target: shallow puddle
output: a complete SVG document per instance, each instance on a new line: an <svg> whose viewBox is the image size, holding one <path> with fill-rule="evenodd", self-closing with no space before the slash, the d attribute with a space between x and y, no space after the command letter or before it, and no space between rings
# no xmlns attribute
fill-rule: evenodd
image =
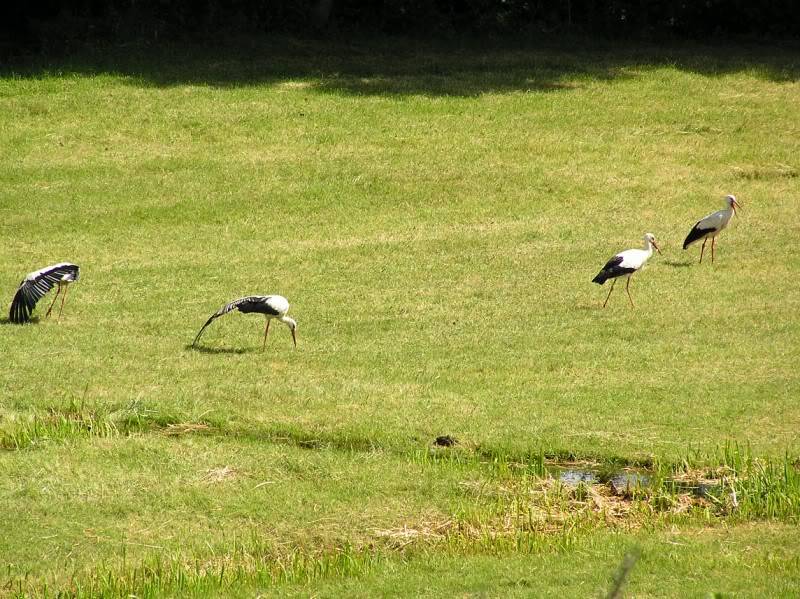
<svg viewBox="0 0 800 599"><path fill-rule="evenodd" d="M576 486L581 483L594 484L599 482L599 478L597 474L589 470L573 469L560 469L552 474L558 474L558 480L567 486Z"/></svg>
<svg viewBox="0 0 800 599"><path fill-rule="evenodd" d="M698 481L676 480L666 480L666 485L674 491L679 492L689 493L697 497L705 498L714 495L718 495L722 488L722 483L714 481Z"/></svg>
<svg viewBox="0 0 800 599"><path fill-rule="evenodd" d="M575 487L581 484L600 484L607 483L615 495L628 495L638 489L647 489L654 484L652 476L645 472L630 470L621 470L610 475L591 468L572 468L555 465L548 468L549 473L567 487ZM720 489L720 483L713 481L666 479L664 483L665 487L675 492L682 493L688 493L697 497L706 497Z"/></svg>
<svg viewBox="0 0 800 599"><path fill-rule="evenodd" d="M651 486L651 476L637 472L624 471L614 475L609 479L609 483L614 494L619 495L627 495L638 489L643 489Z"/></svg>

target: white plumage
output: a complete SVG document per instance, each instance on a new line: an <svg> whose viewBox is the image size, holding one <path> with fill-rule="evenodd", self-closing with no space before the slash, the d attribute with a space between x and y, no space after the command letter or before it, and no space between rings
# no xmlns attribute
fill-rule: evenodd
<svg viewBox="0 0 800 599"><path fill-rule="evenodd" d="M690 231L683 244L683 249L686 250L689 246L703 239L703 244L701 248L700 262L701 264L706 243L709 237L713 240L711 248L712 256L712 264L714 261L714 254L716 238L721 231L726 228L731 218L736 212L736 207L740 208L734 195L727 195L725 199L727 204L727 208L712 213L699 220Z"/></svg>
<svg viewBox="0 0 800 599"><path fill-rule="evenodd" d="M630 249L620 252L612 257L595 277L592 281L601 285L603 285L607 279L613 279L611 288L603 305L605 307L613 290L617 277L623 276L627 276L626 291L632 307L634 306L629 290L630 279L631 275L641 269L652 255L654 247L660 253L653 234L648 233L643 237L645 245L644 249Z"/></svg>
<svg viewBox="0 0 800 599"><path fill-rule="evenodd" d="M653 254L652 244L648 244L647 250L638 248L630 249L618 253L615 257L619 257L623 260L618 264L622 268L627 268L635 270L638 270L643 267L646 262Z"/></svg>

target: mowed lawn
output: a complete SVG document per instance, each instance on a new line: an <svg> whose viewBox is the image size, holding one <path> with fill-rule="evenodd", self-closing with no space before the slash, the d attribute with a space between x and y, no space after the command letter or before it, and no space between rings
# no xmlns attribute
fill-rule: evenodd
<svg viewBox="0 0 800 599"><path fill-rule="evenodd" d="M18 283L28 271L65 259L81 266L81 280L71 287L60 322L43 319L49 295L28 327L0 322L0 501L5 512L0 559L9 592L57 591L161 594L191 587L196 592L371 594L391 592L596 595L607 589L626 549L637 544L643 553L630 581L632 591L649 596L707 592L786 593L800 583L796 526L800 502L771 518L695 513L579 524L575 531L522 530L534 545L497 547L460 528L442 540L454 521L497 528L511 493L516 511L529 497L513 467L542 457L669 468L720 467L727 447L737 446L755 459L796 468L800 426L800 216L800 66L795 48L675 46L488 47L392 41L339 44L273 39L212 49L193 46L129 47L4 67L0 81L0 290L6 311ZM236 296L284 294L299 325L297 351L285 326L275 322L262 352L263 318L233 313L213 323L195 350L190 341L211 313ZM620 284L603 310L606 292L590 280L612 254L640 244L645 231L654 233L662 251L632 281L633 310ZM744 208L718 240L715 264L680 245L695 221L720 207L731 192ZM335 565L274 576L274 564L298 557ZM442 434L458 439L451 458L430 461L432 441ZM239 582L209 581L220 565L241 571ZM189 563L188 583L173 573ZM474 492L480 482L497 492Z"/></svg>

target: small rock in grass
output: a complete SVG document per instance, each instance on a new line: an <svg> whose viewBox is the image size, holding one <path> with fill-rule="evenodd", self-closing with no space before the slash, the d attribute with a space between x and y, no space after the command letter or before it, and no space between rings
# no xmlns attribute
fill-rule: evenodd
<svg viewBox="0 0 800 599"><path fill-rule="evenodd" d="M434 444L438 446L447 447L451 447L457 444L457 440L449 435L442 435L444 436L439 436L435 439Z"/></svg>

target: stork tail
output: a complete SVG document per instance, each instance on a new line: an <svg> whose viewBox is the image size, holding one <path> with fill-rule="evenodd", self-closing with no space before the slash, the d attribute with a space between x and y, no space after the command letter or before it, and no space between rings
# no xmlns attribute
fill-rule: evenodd
<svg viewBox="0 0 800 599"><path fill-rule="evenodd" d="M708 235L712 230L710 229L701 229L696 224L689 233L683 243L683 249L686 250L690 245Z"/></svg>

